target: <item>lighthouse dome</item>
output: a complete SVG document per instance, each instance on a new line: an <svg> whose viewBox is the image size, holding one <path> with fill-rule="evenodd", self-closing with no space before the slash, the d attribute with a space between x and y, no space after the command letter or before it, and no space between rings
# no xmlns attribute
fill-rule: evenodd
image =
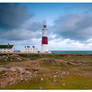
<svg viewBox="0 0 92 92"><path fill-rule="evenodd" d="M44 23L43 27L46 28L46 25Z"/></svg>

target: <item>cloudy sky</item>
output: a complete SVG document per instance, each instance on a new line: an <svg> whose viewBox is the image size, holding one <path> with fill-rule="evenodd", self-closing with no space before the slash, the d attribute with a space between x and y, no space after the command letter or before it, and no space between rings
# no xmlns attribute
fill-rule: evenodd
<svg viewBox="0 0 92 92"><path fill-rule="evenodd" d="M92 4L90 3L49 3L4 3L6 4L0 3L0 44L5 44L10 43L14 44L16 49L21 49L26 45L30 45L30 46L34 45L39 48L40 51L41 47L41 43L42 29L44 23L46 23L47 24L49 41L49 50L92 50Z"/></svg>

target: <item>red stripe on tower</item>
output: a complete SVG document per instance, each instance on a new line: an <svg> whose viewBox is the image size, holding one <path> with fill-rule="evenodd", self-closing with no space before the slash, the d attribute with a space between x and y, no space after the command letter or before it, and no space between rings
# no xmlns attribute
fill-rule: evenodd
<svg viewBox="0 0 92 92"><path fill-rule="evenodd" d="M42 37L42 44L48 44L48 37Z"/></svg>

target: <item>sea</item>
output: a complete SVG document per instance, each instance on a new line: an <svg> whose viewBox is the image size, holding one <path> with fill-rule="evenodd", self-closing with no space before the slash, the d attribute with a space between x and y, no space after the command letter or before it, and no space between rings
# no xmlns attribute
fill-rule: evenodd
<svg viewBox="0 0 92 92"><path fill-rule="evenodd" d="M52 53L59 54L92 54L92 51L51 51Z"/></svg>

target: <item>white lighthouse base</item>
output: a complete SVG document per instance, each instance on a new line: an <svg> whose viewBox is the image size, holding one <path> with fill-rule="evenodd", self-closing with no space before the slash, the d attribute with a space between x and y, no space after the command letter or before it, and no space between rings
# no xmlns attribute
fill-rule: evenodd
<svg viewBox="0 0 92 92"><path fill-rule="evenodd" d="M42 51L40 52L44 53L48 53L49 52L48 49L48 45L43 44L42 47Z"/></svg>

